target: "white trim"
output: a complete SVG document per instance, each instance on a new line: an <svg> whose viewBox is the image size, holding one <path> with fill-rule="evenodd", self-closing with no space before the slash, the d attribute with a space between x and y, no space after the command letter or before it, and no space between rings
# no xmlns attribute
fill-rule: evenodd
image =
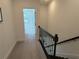
<svg viewBox="0 0 79 59"><path fill-rule="evenodd" d="M8 52L4 57L3 59L7 59L10 54L15 46L16 45L16 41L13 45L13 47L12 45Z"/></svg>

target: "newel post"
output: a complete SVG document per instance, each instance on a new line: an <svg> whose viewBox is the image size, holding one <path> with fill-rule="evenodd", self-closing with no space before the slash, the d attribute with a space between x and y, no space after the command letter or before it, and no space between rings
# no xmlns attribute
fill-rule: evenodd
<svg viewBox="0 0 79 59"><path fill-rule="evenodd" d="M58 40L58 36L59 35L55 34L54 41L54 58L56 55L56 47Z"/></svg>

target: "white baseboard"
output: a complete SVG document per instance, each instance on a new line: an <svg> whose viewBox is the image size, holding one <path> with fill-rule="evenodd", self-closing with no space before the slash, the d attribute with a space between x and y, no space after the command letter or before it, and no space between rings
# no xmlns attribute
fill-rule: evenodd
<svg viewBox="0 0 79 59"><path fill-rule="evenodd" d="M16 41L11 47L6 55L6 57L5 55L3 59L7 59L10 54L15 46L16 45Z"/></svg>

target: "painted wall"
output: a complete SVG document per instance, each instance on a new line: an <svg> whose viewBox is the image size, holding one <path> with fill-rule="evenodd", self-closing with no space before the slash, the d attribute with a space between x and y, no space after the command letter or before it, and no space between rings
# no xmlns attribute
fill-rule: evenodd
<svg viewBox="0 0 79 59"><path fill-rule="evenodd" d="M79 35L78 31L79 33L79 26L78 28L79 22L78 18L79 20L79 4L78 3L79 1L77 0L73 1L75 0L54 0L56 1L52 1L50 4L48 10L49 8L49 19L48 23L49 21L48 25L48 29L52 34L55 33L59 34L60 40L63 40L74 37L78 35Z"/></svg>
<svg viewBox="0 0 79 59"><path fill-rule="evenodd" d="M15 22L16 26L15 29L16 27L17 40L19 41L23 41L25 38L24 30L24 26L23 13L23 8L31 8L36 9L36 23L38 26L39 22L38 24L39 20L39 1L37 0L38 1L34 0L15 0L13 1L14 5L14 9L15 15L14 13L15 19L16 24Z"/></svg>
<svg viewBox="0 0 79 59"><path fill-rule="evenodd" d="M6 59L7 57L11 51L16 42L15 37L15 33L14 29L13 20L14 20L12 16L12 8L11 1L9 0L0 0L0 6L2 9L3 21L4 22L0 23L0 59Z"/></svg>
<svg viewBox="0 0 79 59"><path fill-rule="evenodd" d="M46 30L49 28L47 28L48 26L48 8L47 7L49 6L42 4L40 4L40 26Z"/></svg>
<svg viewBox="0 0 79 59"><path fill-rule="evenodd" d="M48 15L47 10L48 12L47 6L45 5L40 4L40 1L38 0L37 1L35 0L31 1L33 0L15 0L13 1L14 5L14 7L15 13L14 11L15 15L14 13L15 19L16 24L15 22L16 26L15 24L16 27L15 27L17 31L16 32L17 36L17 40L22 41L25 39L24 36L24 26L23 23L24 25L23 18L23 10L22 12L23 8L32 8L36 9L36 26L38 26L39 25L47 30L47 23Z"/></svg>
<svg viewBox="0 0 79 59"><path fill-rule="evenodd" d="M55 34L55 33L59 34L59 41L65 40L69 38L76 37L74 36L79 36L79 25L78 27L79 23L79 0L53 0L50 4L48 8L49 12L48 25L48 30L51 34ZM77 56L79 56L79 51L78 53L79 47L78 43L79 45L79 41L72 41L74 42L69 42L62 45L62 44L58 46L57 51L58 51L60 55L61 54L64 55L62 54L68 55L68 54L72 56L72 55Z"/></svg>

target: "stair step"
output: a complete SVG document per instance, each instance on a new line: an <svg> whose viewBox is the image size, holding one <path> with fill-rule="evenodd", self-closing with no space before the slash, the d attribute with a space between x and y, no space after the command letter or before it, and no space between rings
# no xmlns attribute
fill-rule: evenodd
<svg viewBox="0 0 79 59"><path fill-rule="evenodd" d="M58 56L55 57L51 55L50 54L48 59L69 59L67 58L66 58Z"/></svg>

